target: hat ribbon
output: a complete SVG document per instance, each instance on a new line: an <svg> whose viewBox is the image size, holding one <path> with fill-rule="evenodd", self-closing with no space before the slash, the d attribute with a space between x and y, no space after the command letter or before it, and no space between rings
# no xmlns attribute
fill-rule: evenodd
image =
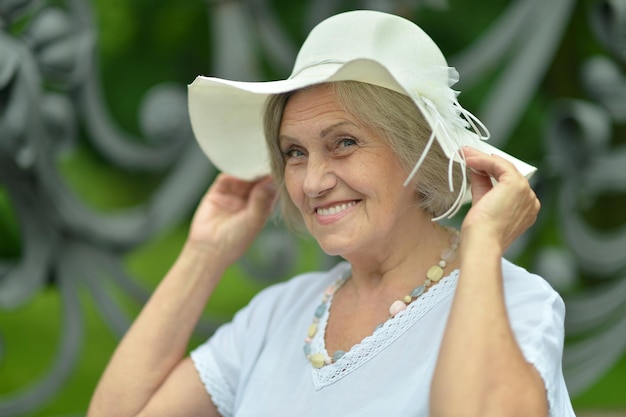
<svg viewBox="0 0 626 417"><path fill-rule="evenodd" d="M433 221L437 221L447 218L453 217L460 209L463 205L465 192L467 185L466 163L460 136L450 134L447 125L451 123L454 125L454 121L447 120L442 116L437 107L430 99L420 94L419 99L424 103L424 107L431 117L435 124L432 127L431 134L418 160L402 185L407 186L415 176L418 170L423 163L435 139L436 138L449 144L453 144L457 151L462 177L461 186L454 202L446 212L432 219ZM459 128L464 129L467 127L477 135L478 139L483 140L488 140L490 136L489 130L478 118L469 111L462 107L456 98L452 104L455 110L454 113L458 114L457 124L466 126ZM454 192L453 171L455 158L452 154L449 158L448 171L448 182L450 192Z"/></svg>

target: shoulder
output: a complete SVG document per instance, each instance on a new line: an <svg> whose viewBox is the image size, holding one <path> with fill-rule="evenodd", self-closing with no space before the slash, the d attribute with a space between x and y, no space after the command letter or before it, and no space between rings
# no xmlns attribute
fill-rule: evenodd
<svg viewBox="0 0 626 417"><path fill-rule="evenodd" d="M297 275L286 281L271 285L257 293L248 304L237 312L231 321L223 324L218 328L209 340L211 346L230 352L238 351L255 352L263 347L264 341L271 335L284 331L306 316L306 320L310 320L311 316L321 297L323 291L346 266L339 264L327 271L309 272Z"/></svg>
<svg viewBox="0 0 626 417"><path fill-rule="evenodd" d="M551 321L553 325L562 326L565 314L565 305L561 295L543 278L503 258L502 267L505 300L511 321Z"/></svg>
<svg viewBox="0 0 626 417"><path fill-rule="evenodd" d="M323 271L313 271L299 274L283 282L271 285L262 290L251 300L246 309L251 310L270 310L272 315L278 315L287 314L290 309L296 308L301 308L305 304L318 302L325 288L337 279L345 269L350 268L346 262L340 262L329 270Z"/></svg>
<svg viewBox="0 0 626 417"><path fill-rule="evenodd" d="M548 294L556 294L556 292L546 279L519 266L504 258L503 257L502 262L503 284L504 282L505 291L533 291L542 292Z"/></svg>
<svg viewBox="0 0 626 417"><path fill-rule="evenodd" d="M541 277L512 262L505 258L502 258L502 268L503 274L505 281L513 282L520 279L527 280L534 285L543 285L548 283Z"/></svg>
<svg viewBox="0 0 626 417"><path fill-rule="evenodd" d="M509 310L524 306L525 312L529 308L534 308L545 312L549 310L561 316L565 313L565 308L563 300L559 293L552 287L546 279L523 268L503 258L502 263L503 281L505 298L507 306Z"/></svg>

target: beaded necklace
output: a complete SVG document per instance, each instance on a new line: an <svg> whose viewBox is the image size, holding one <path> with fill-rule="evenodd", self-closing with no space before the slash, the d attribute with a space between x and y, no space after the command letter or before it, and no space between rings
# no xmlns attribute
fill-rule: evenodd
<svg viewBox="0 0 626 417"><path fill-rule="evenodd" d="M439 264L434 265L427 271L424 283L416 287L401 299L395 300L391 305L389 309L389 316L387 320L393 319L397 314L406 309L408 305L425 293L429 287L443 278L444 268L456 259L457 251L460 241L460 236L457 230L450 228L445 228L451 233L450 240L450 246L441 252ZM329 308L329 302L332 297L345 283L351 277L351 269L346 269L339 278L324 291L321 302L315 310L312 322L308 329L303 350L306 357L314 368L320 368L338 361L346 352L342 350L335 351L332 357L321 353L313 353L311 349L312 340L318 330L318 325L320 320ZM384 325L384 322L375 327L375 331Z"/></svg>

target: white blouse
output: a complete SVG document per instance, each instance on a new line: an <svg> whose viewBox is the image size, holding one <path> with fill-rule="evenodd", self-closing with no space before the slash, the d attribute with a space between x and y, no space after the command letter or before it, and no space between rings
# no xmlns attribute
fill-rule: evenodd
<svg viewBox="0 0 626 417"><path fill-rule="evenodd" d="M430 384L458 278L458 270L452 273L349 351L336 362L318 369L313 368L303 352L304 339L324 290L350 266L343 261L329 271L303 274L263 290L228 323L220 327L211 338L192 352L191 357L203 383L217 408L224 417L305 416L383 416L387 414L428 417ZM562 372L561 364L564 334L564 302L545 280L503 259L505 300L514 333L526 359L536 367L545 383L552 417L569 417L574 415ZM320 320L319 329L311 344L312 351L325 353L324 338L328 308Z"/></svg>

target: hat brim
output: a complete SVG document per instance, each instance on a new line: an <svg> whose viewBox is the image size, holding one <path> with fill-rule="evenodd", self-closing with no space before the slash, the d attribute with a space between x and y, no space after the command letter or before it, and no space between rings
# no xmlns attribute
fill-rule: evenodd
<svg viewBox="0 0 626 417"><path fill-rule="evenodd" d="M432 128L436 125L422 103L410 94L392 75L383 65L371 59L357 59L344 63L323 63L309 68L286 80L262 82L246 82L225 80L219 78L198 76L188 88L189 113L193 131L200 146L215 166L221 171L244 180L252 180L271 173L267 148L265 143L263 125L263 114L266 100L271 95L289 92L322 83L351 80L373 84L390 89L411 97ZM456 132L459 145L474 148L488 154L496 154L512 162L521 173L528 178L535 172L536 168L502 151L480 139L476 134L466 129L460 129ZM458 149L442 147L449 158L457 158Z"/></svg>
<svg viewBox="0 0 626 417"><path fill-rule="evenodd" d="M270 95L284 93L327 82L350 80L374 83L401 92L405 92L384 67L372 60L361 59L342 64L331 63L314 66L292 78L278 81L258 82L231 81L218 78L198 76L188 88L189 113L194 134L200 146L215 166L221 171L245 180L252 180L271 172L263 131L263 115L265 102Z"/></svg>

